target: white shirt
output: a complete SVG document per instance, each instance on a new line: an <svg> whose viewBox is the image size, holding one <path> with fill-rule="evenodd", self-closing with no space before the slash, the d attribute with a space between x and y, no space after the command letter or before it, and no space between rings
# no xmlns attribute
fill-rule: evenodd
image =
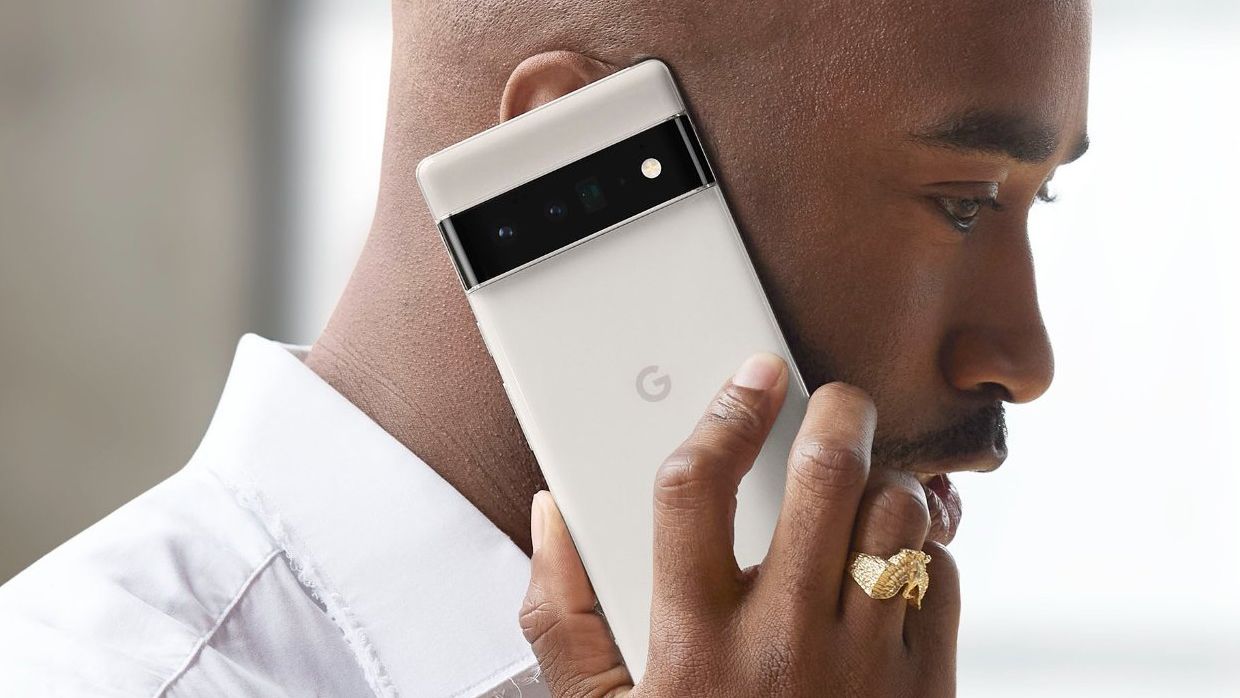
<svg viewBox="0 0 1240 698"><path fill-rule="evenodd" d="M303 350L249 335L242 338L219 406L198 450L182 470L84 531L0 587L0 696L548 696L516 618L529 576L529 559L462 495L302 363Z"/></svg>

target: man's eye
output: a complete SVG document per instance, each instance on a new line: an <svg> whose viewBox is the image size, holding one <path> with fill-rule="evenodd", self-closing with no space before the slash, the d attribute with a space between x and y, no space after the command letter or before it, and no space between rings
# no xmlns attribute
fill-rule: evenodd
<svg viewBox="0 0 1240 698"><path fill-rule="evenodd" d="M994 198L974 198L936 197L936 201L953 227L963 233L971 232L980 216L983 206L987 206L995 210L1000 210L1000 206Z"/></svg>

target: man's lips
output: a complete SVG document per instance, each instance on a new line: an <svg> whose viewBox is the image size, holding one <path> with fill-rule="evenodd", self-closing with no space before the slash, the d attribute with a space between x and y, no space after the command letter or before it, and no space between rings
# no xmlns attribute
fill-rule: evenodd
<svg viewBox="0 0 1240 698"><path fill-rule="evenodd" d="M1006 458L1006 449L984 449L963 459L933 463L917 464L921 470L913 472L925 491L931 524L928 539L946 546L955 538L962 516L962 504L959 492L948 477L947 472L968 471L988 472L998 468Z"/></svg>
<svg viewBox="0 0 1240 698"><path fill-rule="evenodd" d="M1007 457L1007 449L992 445L965 455L959 455L933 460L918 461L913 467L907 467L924 483L936 474L946 474L965 471L974 472L990 472L1000 467Z"/></svg>
<svg viewBox="0 0 1240 698"><path fill-rule="evenodd" d="M956 535L962 515L962 505L959 493L946 474L935 474L929 476L922 484L925 491L931 524L928 539L945 546L949 544ZM918 474L918 480L923 478Z"/></svg>

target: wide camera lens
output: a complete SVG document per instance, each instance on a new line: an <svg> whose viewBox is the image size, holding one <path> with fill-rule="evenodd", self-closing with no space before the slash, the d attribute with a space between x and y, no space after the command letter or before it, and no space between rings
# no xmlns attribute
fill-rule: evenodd
<svg viewBox="0 0 1240 698"><path fill-rule="evenodd" d="M498 227L495 234L499 242L504 243L508 243L515 239L516 231L509 225L505 224Z"/></svg>

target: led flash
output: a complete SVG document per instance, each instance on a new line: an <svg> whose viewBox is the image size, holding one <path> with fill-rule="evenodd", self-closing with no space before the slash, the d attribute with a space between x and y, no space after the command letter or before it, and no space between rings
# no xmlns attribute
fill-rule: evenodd
<svg viewBox="0 0 1240 698"><path fill-rule="evenodd" d="M653 179L659 176L661 172L661 165L660 161L654 158L648 158L641 163L641 171L644 176L649 179Z"/></svg>

